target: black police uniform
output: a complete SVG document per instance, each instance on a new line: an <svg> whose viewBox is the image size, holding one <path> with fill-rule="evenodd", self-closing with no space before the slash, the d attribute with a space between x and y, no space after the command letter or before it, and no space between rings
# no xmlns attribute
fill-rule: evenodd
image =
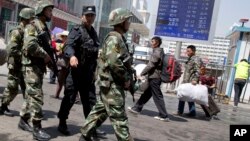
<svg viewBox="0 0 250 141"><path fill-rule="evenodd" d="M97 64L98 51L100 44L97 34L94 28L89 29L85 28L84 24L80 25L76 25L70 32L66 44L64 52L65 57L69 59L74 55L78 60L78 64L76 68L70 67L68 75L66 78L65 86L64 95L58 114L59 121L64 121L68 118L69 112L73 105L77 95L79 91L80 96L83 107L84 116L87 117L96 102L96 95L94 81L94 77ZM91 8L87 10L92 10Z"/></svg>

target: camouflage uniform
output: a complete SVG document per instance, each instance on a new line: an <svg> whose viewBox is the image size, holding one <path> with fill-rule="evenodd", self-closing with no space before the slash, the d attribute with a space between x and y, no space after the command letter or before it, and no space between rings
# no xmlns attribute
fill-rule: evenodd
<svg viewBox="0 0 250 141"><path fill-rule="evenodd" d="M29 112L28 109L31 108L33 109L29 109L34 113L31 113L33 119L38 120L42 120L42 115L43 95L42 88L43 80L43 76L46 70L46 64L44 63L44 59L47 55L47 53L39 44L36 36L38 33L37 29L41 28L46 30L47 26L37 19L35 19L32 24L28 25L25 29L24 38L23 55L22 60L24 75L24 79L26 86L26 91L28 103L31 105L27 108L28 107L23 107L20 113L20 116L24 116Z"/></svg>
<svg viewBox="0 0 250 141"><path fill-rule="evenodd" d="M33 126L33 138L37 140L49 140L50 136L45 131L41 130L41 121L43 117L42 111L43 99L43 93L42 89L44 72L46 72L46 67L45 60L48 56L48 54L41 45L45 43L41 43L41 39L38 38L40 34L46 35L48 37L46 43L52 43L51 42L49 29L47 27L46 23L42 22L39 18L43 16L47 18L42 12L44 8L49 7L54 8L53 4L49 0L38 1L35 12L38 18L33 20L30 24L26 26L24 33L24 41L22 58L22 62L24 74L24 80L26 85L26 89L25 93L27 97L27 104L25 101L20 112L20 116L21 118L18 126L24 130L31 130L27 129L28 120L31 119ZM21 125L23 127L20 127L20 123Z"/></svg>
<svg viewBox="0 0 250 141"><path fill-rule="evenodd" d="M124 84L131 79L129 73L131 65L131 62L125 62L125 59L130 56L128 48L126 44L126 40L119 32L114 31L109 33L104 42L98 63L98 78L97 83L100 88L100 99L98 99L96 104L93 108L86 120L83 127L81 128L81 132L83 136L88 138L91 136L91 132L97 127L98 127L109 117L115 131L116 136L119 141L127 141L132 140L129 132L128 123L128 119L125 110L125 97ZM110 14L118 15L120 10L125 13L125 18L129 18L131 13L126 10L121 9L117 9L117 13L115 14L113 10Z"/></svg>
<svg viewBox="0 0 250 141"><path fill-rule="evenodd" d="M2 101L1 112L9 116L13 116L13 114L7 111L9 111L6 105L9 105L11 101L15 98L18 93L18 84L20 85L23 95L24 99L25 97L25 85L22 70L21 71L22 66L21 62L22 54L23 39L24 33L24 29L27 23L25 22L29 22L30 19L35 17L35 13L33 9L29 8L24 8L20 11L19 15L22 19L22 20L18 26L10 31L10 35L9 33L10 38L9 42L7 46L8 60L7 58L9 72L8 75L8 81L7 86L4 91Z"/></svg>
<svg viewBox="0 0 250 141"><path fill-rule="evenodd" d="M193 57L189 57L188 60L185 65L185 70L183 78L183 83L192 83L190 82L194 81L198 82L199 80L199 72L202 62L200 58L196 56L191 56Z"/></svg>
<svg viewBox="0 0 250 141"><path fill-rule="evenodd" d="M10 40L7 46L8 58L8 62L7 60L8 65L7 66L9 70L8 77L8 81L7 86L4 91L2 100L2 104L4 104L9 105L11 101L15 98L18 93L18 85L19 83L23 94L24 96L25 92L25 85L23 79L23 75L21 69L22 68L21 61L21 50L23 43L23 38L24 26L21 22L18 26L10 32Z"/></svg>

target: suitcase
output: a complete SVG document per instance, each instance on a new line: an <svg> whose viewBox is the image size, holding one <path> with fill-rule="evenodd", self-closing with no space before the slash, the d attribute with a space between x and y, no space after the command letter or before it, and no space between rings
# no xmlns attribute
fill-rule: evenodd
<svg viewBox="0 0 250 141"><path fill-rule="evenodd" d="M206 107L208 106L203 106L205 107L201 109L208 111L206 112L211 116L215 115L220 112L220 108L218 106L215 102L211 95L208 95L208 105L210 106Z"/></svg>

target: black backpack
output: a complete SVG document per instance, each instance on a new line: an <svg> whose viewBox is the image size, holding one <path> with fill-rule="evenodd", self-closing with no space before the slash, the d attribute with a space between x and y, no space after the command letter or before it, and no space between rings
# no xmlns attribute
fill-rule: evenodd
<svg viewBox="0 0 250 141"><path fill-rule="evenodd" d="M162 58L162 67L161 78L162 82L166 83L170 83L174 82L180 78L182 74L182 67L179 61L177 61L175 57L172 55L168 54L164 54Z"/></svg>

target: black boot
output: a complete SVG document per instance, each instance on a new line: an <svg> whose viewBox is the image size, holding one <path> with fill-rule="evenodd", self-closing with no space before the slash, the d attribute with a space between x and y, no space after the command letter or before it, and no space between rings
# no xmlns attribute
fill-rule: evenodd
<svg viewBox="0 0 250 141"><path fill-rule="evenodd" d="M69 132L67 127L66 120L61 120L60 118L58 129L59 132L65 135L70 135L70 132Z"/></svg>
<svg viewBox="0 0 250 141"><path fill-rule="evenodd" d="M79 141L92 141L92 139L88 137L86 137L82 135L81 135L79 139Z"/></svg>
<svg viewBox="0 0 250 141"><path fill-rule="evenodd" d="M0 114L2 115L3 114L7 116L12 117L15 115L9 111L11 110L9 110L7 105L3 104L2 105L0 108Z"/></svg>
<svg viewBox="0 0 250 141"><path fill-rule="evenodd" d="M18 127L19 128L25 131L32 132L33 132L33 128L30 126L28 122L29 118L21 117L19 122Z"/></svg>
<svg viewBox="0 0 250 141"><path fill-rule="evenodd" d="M52 137L48 134L43 130L42 131L41 125L41 121L37 121L33 120L32 123L33 121L33 139L40 141L47 141Z"/></svg>

